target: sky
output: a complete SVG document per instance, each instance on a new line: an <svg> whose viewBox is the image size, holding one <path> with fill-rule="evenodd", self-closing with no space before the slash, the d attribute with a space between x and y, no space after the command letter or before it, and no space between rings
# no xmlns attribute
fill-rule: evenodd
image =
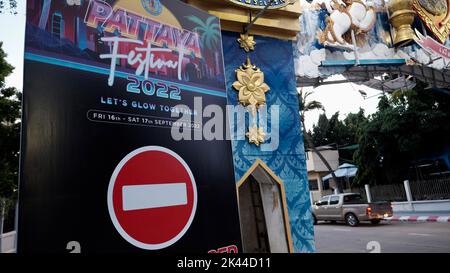
<svg viewBox="0 0 450 273"><path fill-rule="evenodd" d="M305 91L311 91L315 92L308 98L311 100L316 100L321 102L324 106L326 115L330 118L335 112L340 111L340 119L344 119L348 113L354 113L358 112L360 107L364 109L367 115L375 112L378 104L378 100L377 96L365 100L357 90L364 90L370 97L379 93L379 91L355 84L345 83L346 84L324 85L317 88L305 88ZM5 14L0 14L0 39L3 43L3 50L8 54L7 61L15 67L14 73L6 79L6 85L15 87L22 91L23 83L23 64L24 44L25 20L26 0L17 0L18 4L17 15ZM305 116L305 123L307 130L310 130L317 121L321 111L310 111ZM328 80L342 80L342 76L337 75Z"/></svg>
<svg viewBox="0 0 450 273"><path fill-rule="evenodd" d="M316 88L309 87L304 89L304 92L311 91L314 93L308 97L308 101L316 100L323 104L327 117L329 118L337 112L341 112L339 117L342 121L349 113L358 113L360 108L364 109L366 115L376 113L379 100L378 94L382 93L381 91L370 88L366 86L349 83L342 83L344 84L323 85ZM313 125L317 123L319 116L323 111L319 110L316 110L305 113L305 125L307 130L312 129ZM342 75L337 75L327 79L327 81L333 81L346 79ZM367 99L364 99L359 90L364 91L367 95Z"/></svg>

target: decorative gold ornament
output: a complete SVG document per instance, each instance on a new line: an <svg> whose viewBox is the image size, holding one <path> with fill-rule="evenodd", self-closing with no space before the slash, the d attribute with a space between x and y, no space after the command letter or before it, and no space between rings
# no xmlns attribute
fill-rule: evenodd
<svg viewBox="0 0 450 273"><path fill-rule="evenodd" d="M232 86L239 92L238 97L240 104L247 106L247 110L251 113L251 117L254 123L257 124L257 116L259 105L266 105L266 100L265 93L269 91L270 87L264 82L264 73L259 68L252 64L250 59L248 56L246 62L236 70L236 75L237 81L234 82ZM264 128L253 125L245 135L249 139L249 143L252 143L258 146L265 141L266 133L264 132ZM241 48L247 53L255 49L256 42L255 42L254 38L255 37L243 32L237 40L239 43Z"/></svg>
<svg viewBox="0 0 450 273"><path fill-rule="evenodd" d="M251 105L257 109L261 105L265 105L266 101L265 93L271 89L264 81L264 73L257 67L251 63L250 58L247 58L247 63L242 65L239 69L236 70L237 81L233 83L233 87L239 92L238 98L240 103L245 106Z"/></svg>
<svg viewBox="0 0 450 273"><path fill-rule="evenodd" d="M255 48L256 43L254 40L254 36L248 35L248 33L244 34L240 34L240 38L236 39L239 43L241 48L245 50L247 53L254 50Z"/></svg>
<svg viewBox="0 0 450 273"><path fill-rule="evenodd" d="M414 21L416 12L413 9L413 0L394 0L389 2L388 10L389 8L390 20L391 25L395 28L394 45L398 45L407 43L413 40L415 36L415 34L411 26Z"/></svg>
<svg viewBox="0 0 450 273"><path fill-rule="evenodd" d="M445 43L450 34L450 0L411 0L413 8L424 23L427 27L436 37L443 45Z"/></svg>
<svg viewBox="0 0 450 273"><path fill-rule="evenodd" d="M266 135L265 131L264 133L264 128L258 128L255 124L253 127L249 128L249 132L246 133L246 135L249 140L249 142L254 144L257 146L258 146L263 143L264 143Z"/></svg>

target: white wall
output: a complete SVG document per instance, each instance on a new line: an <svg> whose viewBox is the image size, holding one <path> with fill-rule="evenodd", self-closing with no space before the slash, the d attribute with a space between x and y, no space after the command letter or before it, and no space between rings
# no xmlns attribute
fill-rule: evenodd
<svg viewBox="0 0 450 273"><path fill-rule="evenodd" d="M319 172L329 172L328 168L325 165L320 159L318 155L313 152L309 151L311 152L307 152L308 156L307 161L307 168L308 172L312 171ZM324 151L320 151L320 152L324 157L333 170L336 170L339 166L339 154L337 150L322 150Z"/></svg>
<svg viewBox="0 0 450 273"><path fill-rule="evenodd" d="M428 201L423 201L401 202L393 202L392 205L394 213L397 212L435 212L446 211L446 212L450 211L450 200L432 200Z"/></svg>
<svg viewBox="0 0 450 273"><path fill-rule="evenodd" d="M2 241L0 253L12 253L16 252L15 246L16 232L14 231L12 232L6 233L0 236L0 238Z"/></svg>

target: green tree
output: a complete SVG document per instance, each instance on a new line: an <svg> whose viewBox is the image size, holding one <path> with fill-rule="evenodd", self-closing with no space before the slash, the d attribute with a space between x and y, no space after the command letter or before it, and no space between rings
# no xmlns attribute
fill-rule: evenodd
<svg viewBox="0 0 450 273"><path fill-rule="evenodd" d="M336 112L329 120L324 112L320 115L317 123L313 125L312 134L313 141L316 146L320 146L332 144L343 143L343 140L341 139L341 135L343 132L343 125L341 121L339 121L339 112Z"/></svg>
<svg viewBox="0 0 450 273"><path fill-rule="evenodd" d="M341 147L346 146L357 145L357 137L358 131L363 123L367 120L363 109L360 109L358 113L349 113L346 118L342 121L339 118L339 112L336 113L328 119L325 113L320 115L317 124L314 124L313 129L311 133L313 141L316 146L331 145L336 145L338 149ZM353 162L354 152L356 148L339 150L340 158L340 163Z"/></svg>
<svg viewBox="0 0 450 273"><path fill-rule="evenodd" d="M13 67L5 61L6 55L2 49L2 44L0 41L0 197L7 198L15 198L15 193L17 190L18 172L19 160L20 134L21 99L21 94L14 88L11 87L5 88L5 78L13 72Z"/></svg>
<svg viewBox="0 0 450 273"><path fill-rule="evenodd" d="M413 160L441 152L450 145L450 100L448 95L424 88L424 84L420 83L412 90L395 92L391 97L382 97L378 106L378 111L374 114L363 124L358 132L358 138L359 148L354 157L359 169L357 177L357 184L385 184L400 183L408 178L408 172Z"/></svg>
<svg viewBox="0 0 450 273"><path fill-rule="evenodd" d="M320 115L317 123L313 127L312 134L313 140L315 145L319 146L320 145L335 144L341 146L356 144L357 140L357 132L361 125L366 119L363 109L360 109L358 113L350 113L343 121L339 120L340 113L336 112L332 117L328 119L325 113Z"/></svg>
<svg viewBox="0 0 450 273"><path fill-rule="evenodd" d="M367 117L365 115L365 111L361 107L357 113L349 113L343 122L346 130L347 135L346 142L349 144L356 144L358 140L358 132L361 127L362 124L367 121Z"/></svg>

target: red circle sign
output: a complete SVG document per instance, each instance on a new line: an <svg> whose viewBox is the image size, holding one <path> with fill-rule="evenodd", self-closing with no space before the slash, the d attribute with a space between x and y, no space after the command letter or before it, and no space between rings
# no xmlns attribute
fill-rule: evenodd
<svg viewBox="0 0 450 273"><path fill-rule="evenodd" d="M197 192L195 180L191 171L185 161L176 153L168 149L157 146L147 146L133 151L120 162L114 171L109 183L107 200L109 213L115 227L123 238L135 246L143 249L154 250L165 248L177 242L189 228L194 218L197 202Z"/></svg>

